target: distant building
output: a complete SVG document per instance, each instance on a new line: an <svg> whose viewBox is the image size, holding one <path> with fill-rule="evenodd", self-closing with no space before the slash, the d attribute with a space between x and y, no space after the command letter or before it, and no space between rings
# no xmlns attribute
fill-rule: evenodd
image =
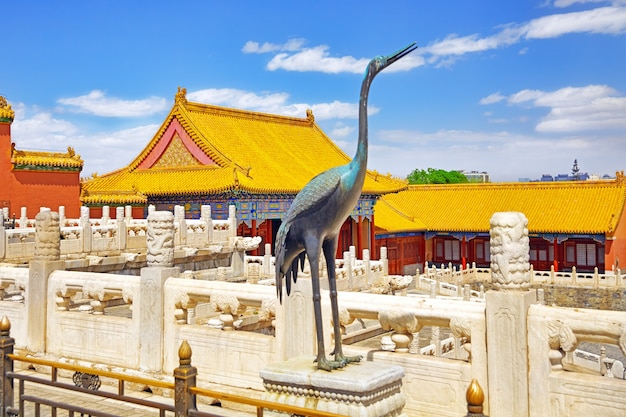
<svg viewBox="0 0 626 417"><path fill-rule="evenodd" d="M460 172L467 178L469 182L477 182L486 183L490 182L490 178L488 173L484 171L480 172L476 171L464 171L464 170Z"/></svg>

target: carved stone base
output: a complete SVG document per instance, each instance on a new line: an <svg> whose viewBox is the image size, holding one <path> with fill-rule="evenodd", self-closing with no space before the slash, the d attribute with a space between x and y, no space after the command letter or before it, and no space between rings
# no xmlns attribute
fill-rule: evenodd
<svg viewBox="0 0 626 417"><path fill-rule="evenodd" d="M401 390L404 370L399 366L368 362L348 364L345 368L329 372L317 369L313 356L304 356L268 366L260 372L266 391L263 397L266 400L356 417L387 417L403 416L402 411L406 400Z"/></svg>

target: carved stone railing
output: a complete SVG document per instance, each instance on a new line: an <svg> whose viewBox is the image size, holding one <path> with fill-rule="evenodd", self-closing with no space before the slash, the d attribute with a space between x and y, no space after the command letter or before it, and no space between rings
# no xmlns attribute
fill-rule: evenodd
<svg viewBox="0 0 626 417"><path fill-rule="evenodd" d="M140 277L86 272L77 272L58 270L50 274L48 285L47 334L60 337L48 337L46 352L60 357L89 358L99 362L134 368L139 367L139 352L142 333L141 318L133 306L135 297L148 296L140 291ZM108 314L107 309L114 306L125 310L126 314Z"/></svg>
<svg viewBox="0 0 626 417"><path fill-rule="evenodd" d="M268 286L171 278L166 281L164 288L164 329L163 340L168 341L164 346L164 370L173 369L177 363L177 347L179 341L186 340L197 349L202 349L203 355L196 363L197 369L204 369L211 382L244 387L252 386L262 390L262 383L258 377L260 370L271 363L283 359L279 343L274 334L277 319L282 319L275 288Z"/></svg>
<svg viewBox="0 0 626 417"><path fill-rule="evenodd" d="M28 323L28 310L26 307L26 299L25 295L29 280L29 268L6 267L0 266L0 311L10 319L15 325L14 337L18 340L17 347L23 347L26 339Z"/></svg>
<svg viewBox="0 0 626 417"><path fill-rule="evenodd" d="M344 252L344 257L335 260L337 286L339 290L350 290L354 291L370 289L373 285L384 284L386 279L384 263L383 260L373 260L369 259L369 250L364 250L362 259L356 258L355 246L351 246L349 251ZM268 280L268 284L272 282L275 275L275 259L271 254L272 249L270 244L265 244L265 255L261 256L252 256L246 255L244 262L244 272L248 282L255 283L264 280ZM320 274L322 289L326 284L327 271L325 261L322 256L320 263ZM309 272L306 269L305 275Z"/></svg>
<svg viewBox="0 0 626 417"><path fill-rule="evenodd" d="M61 255L76 257L94 253L145 252L146 244L147 219L133 219L131 206L116 208L116 219L111 219L109 206L103 207L101 218L89 218L89 208L81 207L81 219L69 219L64 216L63 206L59 207L61 243ZM213 245L228 245L236 235L236 217L235 206L231 206L229 213L230 218L226 220L214 220L210 218L210 206L203 206L201 219L184 219L184 206L176 206L175 237L176 246L201 248ZM16 219L14 228L4 229L4 223L0 221L0 260L23 260L33 259L35 248L35 219L26 218L26 210L23 208L20 219ZM149 212L154 211L154 207L150 206Z"/></svg>
<svg viewBox="0 0 626 417"><path fill-rule="evenodd" d="M611 365L610 361L600 361L595 377L589 374L589 370L576 365L574 354L579 343L586 342L616 346L626 356L626 312L618 311L603 311L575 308L548 307L538 304L530 306L528 314L529 390L531 415L562 415L563 410L568 410L571 415L583 415L587 409L586 404L593 403L593 411L598 415L616 415L613 410L623 410L626 406L626 384L620 383L613 378L604 378L608 371L607 364Z"/></svg>
<svg viewBox="0 0 626 417"><path fill-rule="evenodd" d="M578 272L576 267L572 267L572 272L555 271L553 265L549 271L536 271L531 265L530 284L547 284L564 285L574 287L578 286L595 287L626 287L625 274L623 274L619 268L613 271L608 271L603 274L598 272L598 267L594 268L594 272ZM419 277L441 282L457 285L462 285L480 282L487 282L491 279L490 275L491 273L489 268L478 268L474 263L466 269L457 269L451 263L447 266L442 264L440 268L433 267L427 268Z"/></svg>

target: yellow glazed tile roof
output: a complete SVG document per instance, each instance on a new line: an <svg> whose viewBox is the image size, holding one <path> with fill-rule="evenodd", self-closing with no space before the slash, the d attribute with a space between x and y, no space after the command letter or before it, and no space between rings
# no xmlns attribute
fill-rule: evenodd
<svg viewBox="0 0 626 417"><path fill-rule="evenodd" d="M105 175L88 180L83 183L83 197L97 193L116 193L135 189L143 195L191 195L220 193L235 189L258 194L295 194L313 177L326 169L348 163L351 159L328 138L315 122L311 112L304 118L288 117L187 102L183 92L179 90L172 110L155 136L128 166ZM179 123L193 143L182 146L183 140L172 140L170 145L178 149L178 156L168 155L169 160L174 161L167 166L162 162L146 167L161 146L160 142L173 122ZM379 195L404 189L408 186L404 180L369 172L362 190L364 194ZM208 157L212 164L200 164L192 154L191 147L201 150L204 158ZM183 156L181 149L190 154Z"/></svg>
<svg viewBox="0 0 626 417"><path fill-rule="evenodd" d="M426 230L426 225L418 219L413 218L402 212L392 205L383 197L377 201L374 207L375 219L374 223L377 229L389 233L395 233Z"/></svg>
<svg viewBox="0 0 626 417"><path fill-rule="evenodd" d="M31 166L48 167L71 168L80 170L83 166L83 161L79 155L75 154L74 149L68 146L68 151L64 153L58 152L47 152L37 151L17 150L13 146L11 156L11 161L15 167Z"/></svg>
<svg viewBox="0 0 626 417"><path fill-rule="evenodd" d="M530 233L605 234L610 235L614 232L623 212L626 201L626 176L618 171L616 180L552 182L501 183L474 184L412 185L405 191L395 194L385 195L382 200L408 216L422 221L426 226L426 230L455 232L466 231L478 231L487 232L489 228L489 221L493 213L505 211L516 211L524 213L528 219ZM380 221L380 216L375 212L377 225Z"/></svg>

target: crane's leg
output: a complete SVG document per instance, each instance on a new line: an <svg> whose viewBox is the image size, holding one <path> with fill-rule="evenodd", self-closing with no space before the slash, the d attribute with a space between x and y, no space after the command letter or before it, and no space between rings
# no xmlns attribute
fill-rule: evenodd
<svg viewBox="0 0 626 417"><path fill-rule="evenodd" d="M313 298L315 321L317 344L317 356L316 360L318 369L322 369L328 371L342 367L346 364L341 361L332 361L327 358L325 352L323 328L323 322L321 310L321 300L319 274L319 257L320 249L317 245L317 251L306 252L310 263Z"/></svg>
<svg viewBox="0 0 626 417"><path fill-rule="evenodd" d="M334 351L335 361L345 364L354 362L358 362L362 359L362 355L354 356L346 356L343 354L341 332L338 307L335 262L335 255L339 237L323 242L323 250L327 265L329 286L332 314L334 337Z"/></svg>

